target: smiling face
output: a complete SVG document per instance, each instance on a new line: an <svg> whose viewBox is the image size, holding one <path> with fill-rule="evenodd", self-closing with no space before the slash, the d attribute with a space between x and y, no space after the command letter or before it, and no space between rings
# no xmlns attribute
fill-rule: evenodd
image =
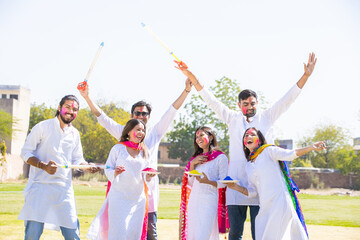
<svg viewBox="0 0 360 240"><path fill-rule="evenodd" d="M139 143L144 139L145 135L145 129L143 124L139 123L128 133L129 137L129 141L136 143Z"/></svg>
<svg viewBox="0 0 360 240"><path fill-rule="evenodd" d="M79 107L77 102L73 100L66 100L63 105L58 107L59 112L59 116L62 121L66 124L68 124L72 122L76 117L79 110Z"/></svg>
<svg viewBox="0 0 360 240"><path fill-rule="evenodd" d="M248 129L245 134L243 139L245 147L252 151L258 147L259 145L259 137L257 133L254 129Z"/></svg>
<svg viewBox="0 0 360 240"><path fill-rule="evenodd" d="M136 106L131 116L133 119L137 119L141 120L146 124L148 120L150 117L149 111L148 110L146 106L138 106L137 108Z"/></svg>
<svg viewBox="0 0 360 240"><path fill-rule="evenodd" d="M203 152L207 152L209 149L210 143L212 139L212 136L209 136L206 132L202 130L198 130L196 133L196 140L195 140L199 147L205 151Z"/></svg>
<svg viewBox="0 0 360 240"><path fill-rule="evenodd" d="M252 96L251 96L244 100L240 100L240 102L238 102L238 105L242 112L244 116L249 117L247 118L252 117L256 114L256 110L258 102L256 98Z"/></svg>

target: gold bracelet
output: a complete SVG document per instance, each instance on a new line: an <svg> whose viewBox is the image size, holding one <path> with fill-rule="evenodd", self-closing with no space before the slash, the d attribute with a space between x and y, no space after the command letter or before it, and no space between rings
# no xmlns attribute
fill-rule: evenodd
<svg viewBox="0 0 360 240"><path fill-rule="evenodd" d="M191 92L185 89L184 90L185 92L189 93Z"/></svg>

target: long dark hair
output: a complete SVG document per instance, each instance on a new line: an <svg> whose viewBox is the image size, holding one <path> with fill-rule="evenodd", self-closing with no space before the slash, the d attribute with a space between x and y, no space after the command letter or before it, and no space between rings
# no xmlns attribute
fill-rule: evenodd
<svg viewBox="0 0 360 240"><path fill-rule="evenodd" d="M257 133L259 140L259 147L265 144L267 144L267 143L264 136L261 132L261 131L254 127L251 127L247 129L246 130L244 133L242 140L243 148L246 158L247 159L249 159L250 152L251 153L249 149L245 146L244 141L245 136L248 130L252 129Z"/></svg>
<svg viewBox="0 0 360 240"><path fill-rule="evenodd" d="M204 126L200 126L202 127L197 128L195 132L194 139L194 148L195 150L193 155L191 156L194 157L202 153L203 153L203 149L199 147L197 143L196 142L196 133L200 130L204 131L209 137L212 136L213 138L211 141L210 139L209 150L210 155L214 150L218 151L222 151L218 148L218 143L215 135L213 130L211 128Z"/></svg>
<svg viewBox="0 0 360 240"><path fill-rule="evenodd" d="M139 144L142 148L143 150L143 154L144 158L147 158L148 156L148 150L144 142L144 141L146 134L146 127L145 123L141 120L137 119L130 119L126 124L122 132L122 134L120 138L120 142L130 141L129 140L129 133L133 128L139 124L141 124L144 126L145 134L144 138L143 138Z"/></svg>

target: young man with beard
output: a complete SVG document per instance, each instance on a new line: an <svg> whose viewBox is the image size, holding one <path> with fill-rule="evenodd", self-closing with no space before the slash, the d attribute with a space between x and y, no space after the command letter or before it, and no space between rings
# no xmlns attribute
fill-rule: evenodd
<svg viewBox="0 0 360 240"><path fill-rule="evenodd" d="M60 102L55 118L42 121L34 126L27 138L21 152L21 156L25 162L31 165L30 170L28 183L24 191L25 202L18 218L25 221L25 239L39 239L42 234L44 226L49 229L57 230L61 229L63 235L65 239L80 239L79 224L77 216L73 189L72 184L72 174L71 169L58 168L58 165L79 165L88 164L84 159L79 132L70 124L76 117L79 110L79 100L73 95L66 95ZM99 169L94 166L89 169L90 172L95 172Z"/></svg>
<svg viewBox="0 0 360 240"><path fill-rule="evenodd" d="M191 72L186 69L179 66L185 76L189 78L202 98L211 109L217 114L220 119L228 125L229 129L230 144L229 149L230 161L228 169L228 174L231 178L239 181L239 186L248 186L248 179L245 171L245 167L247 160L244 154L242 140L245 130L251 127L255 127L261 131L265 137L267 143L274 143L273 132L273 126L275 122L283 113L287 111L290 106L295 100L301 91L314 69L317 60L314 53L310 53L307 65L304 62L304 73L294 86L279 100L270 108L262 112L257 111L258 102L256 93L251 90L244 90L240 92L238 106L242 112L233 111L216 99L214 95L205 88ZM226 192L226 204L228 207L229 223L230 225L229 240L237 240L242 239L243 229L246 218L247 207L250 206L251 228L252 238L255 239L255 218L259 210L259 201L257 197L248 197L232 189L228 188Z"/></svg>
<svg viewBox="0 0 360 240"><path fill-rule="evenodd" d="M189 79L186 79L185 88L165 113L159 121L159 122L152 126L147 126L147 131L145 139L145 145L148 147L150 156L150 166L155 169L157 169L158 159L158 151L159 145L169 126L174 119L178 109L181 107L191 90L192 85ZM157 221L157 211L159 199L159 179L157 175L148 183L149 190L148 223L148 229L147 240L157 240L157 235L156 223ZM119 140L121 136L124 126L119 124L105 114L92 100L89 95L89 88L87 84L86 90L79 90L81 94L87 102L90 108L97 118L100 125L106 129L112 136ZM152 112L151 105L143 101L139 101L132 106L131 111L131 118L142 120L146 125L150 118L151 110ZM108 191L110 186L110 182L108 182Z"/></svg>

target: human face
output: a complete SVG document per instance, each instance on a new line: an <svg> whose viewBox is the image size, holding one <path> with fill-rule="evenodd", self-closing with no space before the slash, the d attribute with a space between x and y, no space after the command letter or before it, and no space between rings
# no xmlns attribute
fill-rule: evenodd
<svg viewBox="0 0 360 240"><path fill-rule="evenodd" d="M149 111L148 110L146 106L137 106L139 107L135 107L133 114L132 112L132 117L133 119L137 119L141 120L146 124L147 122L150 117Z"/></svg>
<svg viewBox="0 0 360 240"><path fill-rule="evenodd" d="M144 139L145 135L145 129L143 124L139 123L128 133L129 137L129 141L136 143L139 143Z"/></svg>
<svg viewBox="0 0 360 240"><path fill-rule="evenodd" d="M79 107L77 102L73 100L66 100L63 105L58 107L58 109L60 113L59 115L61 120L66 124L70 124L76 117L79 110Z"/></svg>
<svg viewBox="0 0 360 240"><path fill-rule="evenodd" d="M199 147L205 152L207 152L209 149L210 143L212 139L212 136L210 136L205 132L202 130L198 130L196 133L196 140L195 140Z"/></svg>
<svg viewBox="0 0 360 240"><path fill-rule="evenodd" d="M257 132L253 129L249 129L245 134L243 139L245 147L247 147L251 152L259 146L259 138Z"/></svg>
<svg viewBox="0 0 360 240"><path fill-rule="evenodd" d="M256 98L252 96L250 96L250 97L244 100L240 100L240 101L238 104L238 105L242 112L244 116L249 117L247 118L252 117L256 114L256 110L258 102Z"/></svg>

